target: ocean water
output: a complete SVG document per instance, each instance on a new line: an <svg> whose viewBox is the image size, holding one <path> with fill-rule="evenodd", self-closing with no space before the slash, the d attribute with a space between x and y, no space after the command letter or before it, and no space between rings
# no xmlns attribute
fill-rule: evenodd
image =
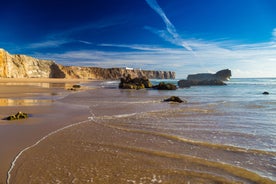
<svg viewBox="0 0 276 184"><path fill-rule="evenodd" d="M234 78L226 82L227 86L196 86L189 88L180 88L175 91L165 91L151 90L130 92L128 101L141 102L143 98L145 111L127 114L117 114L112 120L114 124L116 118L120 118L118 125L141 130L158 133L163 133L181 139L212 145L226 146L225 149L229 149L233 148L251 152L254 155L258 154L269 155L269 157L255 158L250 154L246 161L238 159L232 158L228 160L215 155L210 154L211 160L216 159L251 170L263 176L276 180L276 78ZM172 104L158 108L151 104L158 103L169 96L178 96L188 102L181 104ZM118 85L118 81L101 82L101 87L109 89L116 89ZM152 80L153 85L163 81L177 84L178 80ZM268 95L263 95L264 90L270 93ZM141 111L140 107L137 107L138 111ZM136 122L139 118L139 123ZM259 159L258 161L253 159Z"/></svg>
<svg viewBox="0 0 276 184"><path fill-rule="evenodd" d="M196 86L189 88L180 88L174 91L165 91L149 89L141 90L130 90L118 89L119 81L102 81L82 84L92 88L90 90L71 94L62 99L58 99L58 103L82 105L90 108L88 120L58 131L22 154L18 159L11 173L11 181L33 181L29 183L45 183L50 181L64 183L116 183L206 183L276 183L276 78L267 78L265 79L231 79L226 86ZM162 101L171 96L178 96L187 103L168 103ZM179 80L152 80L152 84L157 84L161 81L175 83ZM270 95L263 95L263 91L268 91Z"/></svg>
<svg viewBox="0 0 276 184"><path fill-rule="evenodd" d="M195 112L184 112L185 119L181 122L179 122L178 126L185 126L191 122L197 122L196 126L192 129L212 134L215 131L224 136L219 137L209 138L212 142L232 145L249 149L257 149L276 152L276 78L234 78L227 82L227 86L196 86L189 88L179 88L175 91L166 91L148 90L145 97L161 98L172 96L178 96L182 99L187 100L187 104L179 106L179 108L187 107L196 109L200 109L204 112L210 112L196 118L192 116L190 117L186 115L197 113ZM104 88L117 88L119 81L109 81L99 84ZM151 82L155 85L162 81L172 83L177 85L177 80L152 80ZM175 129L170 122L165 129ZM269 92L269 95L262 95L265 91ZM181 133L181 128L177 127L180 135ZM201 139L198 135L194 138ZM206 140L206 137L205 137L200 140Z"/></svg>
<svg viewBox="0 0 276 184"><path fill-rule="evenodd" d="M201 108L207 111L214 111L209 115L203 116L196 120L202 125L196 129L209 132L210 133L217 131L224 136L219 139L216 138L210 141L218 143L233 145L249 149L257 149L276 152L276 78L255 78L249 79L239 78L234 78L227 82L227 86L199 86L188 88L181 88L173 92L167 91L167 95L175 95L187 100L190 107ZM269 95L263 95L264 90L270 93ZM171 82L177 84L176 80L172 80ZM154 84L160 81L153 81ZM191 118L186 121L193 121ZM215 126L210 126L213 122Z"/></svg>

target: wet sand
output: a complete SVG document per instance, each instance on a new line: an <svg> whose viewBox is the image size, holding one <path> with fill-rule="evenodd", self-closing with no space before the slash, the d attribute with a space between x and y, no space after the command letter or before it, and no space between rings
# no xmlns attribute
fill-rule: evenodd
<svg viewBox="0 0 276 184"><path fill-rule="evenodd" d="M112 89L99 89L95 90L88 90L81 93L74 93L60 100L60 103L89 105L89 115L82 122L77 120L73 126L69 126L48 136L44 139L40 139L38 144L34 144L20 155L10 171L9 183L117 183L137 184L142 183L216 183L256 183L271 184L275 182L248 169L257 170L263 167L272 172L271 160L275 157L275 153L263 152L256 150L248 150L240 148L185 139L154 129L143 129L143 125L150 122L153 126L155 121L160 121L166 123L170 123L170 118L174 118L178 111L195 111L195 109L190 109L185 106L160 102L160 96L151 95L149 90L135 91ZM193 117L200 116L200 109Z"/></svg>
<svg viewBox="0 0 276 184"><path fill-rule="evenodd" d="M52 79L0 79L0 149L0 161L1 165L0 170L0 183L6 183L7 172L14 157L23 149L30 145L34 144L38 139L57 129L82 120L87 119L88 109L86 106L74 105L70 105L55 101L58 99L75 92L67 91L67 88L84 81L80 80ZM20 111L25 112L32 116L26 120L8 121L2 119Z"/></svg>
<svg viewBox="0 0 276 184"><path fill-rule="evenodd" d="M274 152L264 152L256 150L248 150L236 147L184 139L163 129L159 129L155 124L170 123L170 121L179 116L183 119L183 113L192 112L194 118L206 115L206 111L201 109L195 109L183 104L162 103L160 98L164 92L153 92L146 90L137 91L101 88L100 82L95 83L97 89L86 90L79 93L73 92L63 98L56 100L52 103L34 106L24 106L23 111L34 112L32 118L22 121L23 125L19 122L15 122L11 125L5 127L6 122L1 125L2 132L11 142L6 145L4 140L1 145L6 146L6 152L0 155L7 167L1 170L7 171L10 162L18 152L22 151L9 170L9 183L107 183L125 183L129 184L148 183L244 183L256 183L271 184L276 182L256 173L257 169L273 172L273 160L276 156ZM2 107L8 109L18 110L18 106ZM1 175L4 184L5 174ZM198 133L194 131L190 134Z"/></svg>
<svg viewBox="0 0 276 184"><path fill-rule="evenodd" d="M189 155L194 153L194 151L198 151L202 154L207 154L210 150L226 157L231 155L231 157L241 155L237 153L213 148L204 148L195 144L187 143L162 136L152 135L144 133L119 129L91 121L72 127L68 128L49 137L36 146L26 152L19 158L13 171L10 183L96 183L182 183L268 183L275 183L268 179L263 178L254 173L241 168L217 162L212 161Z"/></svg>

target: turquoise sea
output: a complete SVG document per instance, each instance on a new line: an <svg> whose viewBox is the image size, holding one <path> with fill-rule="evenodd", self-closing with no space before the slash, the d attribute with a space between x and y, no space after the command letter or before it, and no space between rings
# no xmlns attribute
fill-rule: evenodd
<svg viewBox="0 0 276 184"><path fill-rule="evenodd" d="M240 78L234 78L227 82L227 86L196 86L189 88L180 88L175 91L166 91L167 95L175 95L187 100L189 106L206 108L206 110L215 109L217 113L210 116L205 116L199 121L206 124L208 124L216 122L218 124L214 127L202 127L202 131L219 131L223 136L219 140L215 139L211 141L239 146L247 148L267 150L276 152L276 78L252 78L248 79ZM269 92L269 95L263 95L264 90L265 91ZM177 83L177 80L167 81L168 82ZM242 135L240 136L230 135L236 133ZM153 83L157 83L160 81L153 81ZM254 136L254 140L249 137Z"/></svg>
<svg viewBox="0 0 276 184"><path fill-rule="evenodd" d="M238 149L253 151L253 154L264 153L270 155L269 157L256 158L252 156L248 156L245 160L232 158L231 161L222 159L216 155L210 156L214 159L218 159L222 162L229 163L251 170L264 176L271 178L276 182L276 99L276 78L234 78L226 82L227 86L195 86L188 88L180 88L174 91L167 91L149 90L137 92L130 92L130 97L139 99L143 97L147 100L151 99L158 101L170 96L178 96L188 102L184 104L172 104L167 110L161 110L158 116L156 110L155 117L152 113L149 118L142 119L139 125L130 118L124 123L139 129L147 131L161 132L187 140L201 142L213 145L222 145L230 148L234 147ZM118 81L101 82L101 86L105 88L114 89L118 87ZM177 84L178 80L152 80L153 85L163 81ZM270 93L268 95L263 95L264 90Z"/></svg>

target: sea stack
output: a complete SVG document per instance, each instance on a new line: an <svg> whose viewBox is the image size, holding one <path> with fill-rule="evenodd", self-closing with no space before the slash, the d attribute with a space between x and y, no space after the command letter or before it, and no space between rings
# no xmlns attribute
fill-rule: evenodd
<svg viewBox="0 0 276 184"><path fill-rule="evenodd" d="M188 75L187 80L182 80L178 81L178 86L181 88L193 86L200 85L225 85L227 84L222 81L226 81L230 80L231 74L231 70L227 69L226 69L218 71L214 74L208 73L204 73L194 74Z"/></svg>

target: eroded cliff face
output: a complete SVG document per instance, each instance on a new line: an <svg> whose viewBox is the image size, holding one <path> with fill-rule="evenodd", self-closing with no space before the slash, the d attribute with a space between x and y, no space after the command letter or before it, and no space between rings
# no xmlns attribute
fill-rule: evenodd
<svg viewBox="0 0 276 184"><path fill-rule="evenodd" d="M68 66L64 66L57 64L53 61L46 60L42 60L31 57L24 55L12 55L0 48L0 77L3 78L70 78L97 79L108 79L114 80L118 79L127 74L129 74L133 77L140 77L144 76L148 78L155 79L175 79L175 73L168 71L158 71L136 70L129 70L121 68L108 68L86 67Z"/></svg>
<svg viewBox="0 0 276 184"><path fill-rule="evenodd" d="M77 78L98 79L111 79L115 80L120 78L129 74L132 78L145 76L146 77L152 79L173 79L175 78L175 74L174 72L166 71L158 71L138 70L129 70L121 68L106 68L90 67L86 67L66 66L61 66L60 64L60 68L65 74L67 79L68 78Z"/></svg>
<svg viewBox="0 0 276 184"><path fill-rule="evenodd" d="M0 49L0 77L5 78L48 78L52 76L52 74L53 76L52 69L56 64L52 61L44 60L40 60L35 58L24 55L12 55L2 49Z"/></svg>

